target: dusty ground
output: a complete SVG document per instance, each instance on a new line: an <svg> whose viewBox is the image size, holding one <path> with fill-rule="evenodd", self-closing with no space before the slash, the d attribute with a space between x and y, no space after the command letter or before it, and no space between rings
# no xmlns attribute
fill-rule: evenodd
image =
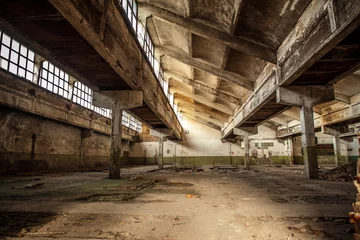
<svg viewBox="0 0 360 240"><path fill-rule="evenodd" d="M258 166L252 171L239 170L239 172L215 173L206 168L204 172L176 172L172 170L165 170L140 174L142 172L154 169L154 167L143 167L124 170L123 180L108 180L106 172L59 173L30 176L1 176L0 181L0 237L4 239L11 239L19 237L26 239L162 239L199 239L203 240L214 239L277 239L352 239L352 224L348 224L348 214L355 199L356 191L351 182L333 182L321 180L306 180L301 171L285 168Z"/></svg>

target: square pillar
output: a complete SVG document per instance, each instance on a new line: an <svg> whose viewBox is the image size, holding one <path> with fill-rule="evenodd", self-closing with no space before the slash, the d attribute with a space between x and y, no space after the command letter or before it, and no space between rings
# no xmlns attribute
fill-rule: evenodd
<svg viewBox="0 0 360 240"><path fill-rule="evenodd" d="M143 105L143 92L136 90L115 90L113 91L102 91L100 92L94 91L92 101L93 105L97 107L112 109L112 121L110 157L109 176L110 179L120 179L120 169L122 153L122 110L138 107Z"/></svg>
<svg viewBox="0 0 360 240"><path fill-rule="evenodd" d="M289 151L288 149L289 155L289 165L292 166L294 165L294 151L293 142L293 138L291 137L289 138L288 139L288 145Z"/></svg>
<svg viewBox="0 0 360 240"><path fill-rule="evenodd" d="M243 136L244 144L245 157L244 162L244 168L248 170L250 169L250 163L249 146L249 135L247 134Z"/></svg>
<svg viewBox="0 0 360 240"><path fill-rule="evenodd" d="M258 131L257 127L247 127L245 128L234 128L233 133L238 136L240 136L236 138L242 137L242 138L244 142L244 149L245 153L244 160L244 168L248 170L250 169L251 162L250 161L250 149L249 144L250 142L249 137L250 135L254 135L258 133Z"/></svg>
<svg viewBox="0 0 360 240"><path fill-rule="evenodd" d="M122 153L122 143L121 139L122 135L122 109L115 104L114 105L112 109L112 121L111 140L110 159L109 174L109 178L112 179L120 179L120 165Z"/></svg>
<svg viewBox="0 0 360 240"><path fill-rule="evenodd" d="M300 86L278 87L276 91L276 95L277 103L282 104L293 106L298 106L301 108L300 113L301 127L302 145L306 176L310 179L318 179L318 165L316 149L315 131L314 126L313 110L313 106L326 102L330 101L335 100L334 87L330 85L321 86L323 85L311 85L309 86Z"/></svg>
<svg viewBox="0 0 360 240"><path fill-rule="evenodd" d="M335 167L338 167L339 165L340 160L341 162L341 155L340 138L340 134L338 133L333 135L333 141L334 153Z"/></svg>
<svg viewBox="0 0 360 240"><path fill-rule="evenodd" d="M159 169L162 169L163 167L163 151L164 141L164 137L160 137L159 140L159 150L158 165Z"/></svg>
<svg viewBox="0 0 360 240"><path fill-rule="evenodd" d="M313 110L311 105L304 104L301 108L300 113L301 127L301 131L302 145L306 176L310 179L318 179L318 165L316 147L315 131L314 126Z"/></svg>

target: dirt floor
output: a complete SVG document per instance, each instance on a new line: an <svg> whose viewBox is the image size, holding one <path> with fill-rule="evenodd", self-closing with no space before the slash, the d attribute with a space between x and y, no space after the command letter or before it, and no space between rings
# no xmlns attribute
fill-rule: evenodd
<svg viewBox="0 0 360 240"><path fill-rule="evenodd" d="M156 167L149 166L124 169L121 180L108 180L106 171L93 172L61 173L21 176L0 176L0 239L11 239L20 237L24 239L142 239L185 239L213 240L252 239L352 239L353 225L348 223L348 214L356 196L356 190L352 182L340 182L320 180L307 180L301 170L288 167L284 168L257 166L250 170L212 172L209 167L204 167L204 172L178 172L173 169L152 172Z"/></svg>

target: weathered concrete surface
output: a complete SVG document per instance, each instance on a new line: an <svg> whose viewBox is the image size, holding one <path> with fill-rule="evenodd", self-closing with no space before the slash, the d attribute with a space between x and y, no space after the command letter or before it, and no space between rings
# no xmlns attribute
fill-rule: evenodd
<svg viewBox="0 0 360 240"><path fill-rule="evenodd" d="M101 133L106 135L110 135L111 125L111 120L93 111L78 105L69 100L52 93L40 87L2 70L0 70L0 91L1 95L0 100L0 105L37 115L67 124ZM132 141L137 141L138 137L137 132L122 125L123 131L122 138Z"/></svg>
<svg viewBox="0 0 360 240"><path fill-rule="evenodd" d="M154 127L167 127L175 130L176 137L181 137L182 129L148 61L138 42L134 33L129 27L126 17L118 1L110 1L106 4L79 0L55 1L40 0L29 5L28 1L7 2L1 4L0 16L30 38L28 42L36 52L48 59L48 57L57 58L68 67L63 69L71 73L76 72L101 90L129 90L134 89L144 91L144 106L132 109L132 112L138 117ZM56 22L46 18L42 19L41 25L35 16L48 16L55 16Z"/></svg>
<svg viewBox="0 0 360 240"><path fill-rule="evenodd" d="M81 128L49 119L43 117L17 111L3 106L0 115L0 173L27 172L49 171L66 170L76 170L96 168L107 168L108 164L110 144L110 136L95 132L90 136L86 138L82 138L81 133Z"/></svg>

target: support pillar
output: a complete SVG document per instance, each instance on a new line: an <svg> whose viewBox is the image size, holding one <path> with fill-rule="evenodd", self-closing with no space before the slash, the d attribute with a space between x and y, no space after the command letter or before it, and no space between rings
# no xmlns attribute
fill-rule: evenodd
<svg viewBox="0 0 360 240"><path fill-rule="evenodd" d="M150 129L150 135L159 138L159 148L158 163L159 169L162 169L164 164L163 161L163 151L164 141L166 141L168 137L172 136L173 134L173 130L169 129Z"/></svg>
<svg viewBox="0 0 360 240"><path fill-rule="evenodd" d="M120 179L120 169L122 153L122 110L129 109L137 107L142 106L143 102L143 92L135 90L131 91L123 90L125 91L117 91L110 91L94 92L92 102L94 106L104 108L112 109L112 119L111 142L110 155L109 178L112 179Z"/></svg>
<svg viewBox="0 0 360 240"><path fill-rule="evenodd" d="M330 135L332 135L333 141L334 153L334 157L335 167L338 167L341 160L341 156L340 137L340 131L341 129L344 130L344 129L338 127L331 127L333 128L323 126L322 129L322 133Z"/></svg>
<svg viewBox="0 0 360 240"><path fill-rule="evenodd" d="M315 132L314 125L313 110L313 106L326 102L331 101L335 99L334 87L330 85L321 86L314 85L309 86L300 86L282 87L278 87L276 91L277 103L282 104L293 106L298 106L301 108L300 113L301 126L302 144L305 169L306 176L310 179L314 179L318 178L318 166L316 148Z"/></svg>
<svg viewBox="0 0 360 240"><path fill-rule="evenodd" d="M243 136L244 142L245 157L244 162L244 168L249 170L250 168L250 163L249 146L249 135L247 134Z"/></svg>
<svg viewBox="0 0 360 240"><path fill-rule="evenodd" d="M301 132L302 143L303 155L305 168L305 172L306 176L310 179L318 179L318 165L316 147L315 131L314 126L314 122L312 106L310 105L304 105L301 107L300 114L301 125L302 133Z"/></svg>
<svg viewBox="0 0 360 240"><path fill-rule="evenodd" d="M121 140L122 134L122 109L116 104L115 103L112 109L112 123L111 140L110 159L109 178L112 179L120 179L120 166L122 151L122 144Z"/></svg>
<svg viewBox="0 0 360 240"><path fill-rule="evenodd" d="M244 168L248 170L250 169L251 162L250 155L250 149L249 142L250 144L249 136L254 135L258 133L257 128L258 127L246 127L248 128L244 128L238 129L240 128L234 128L234 135L236 135L243 139L244 143L244 149L245 153L244 160Z"/></svg>
<svg viewBox="0 0 360 240"><path fill-rule="evenodd" d="M334 153L335 167L338 167L341 160L341 155L340 138L340 134L335 134L337 135L333 135L333 141Z"/></svg>
<svg viewBox="0 0 360 240"><path fill-rule="evenodd" d="M159 150L158 165L159 169L163 169L163 149L164 141L164 137L160 137L159 140Z"/></svg>
<svg viewBox="0 0 360 240"><path fill-rule="evenodd" d="M294 150L293 143L293 139L291 136L288 140L289 156L289 165L292 166L294 165Z"/></svg>

